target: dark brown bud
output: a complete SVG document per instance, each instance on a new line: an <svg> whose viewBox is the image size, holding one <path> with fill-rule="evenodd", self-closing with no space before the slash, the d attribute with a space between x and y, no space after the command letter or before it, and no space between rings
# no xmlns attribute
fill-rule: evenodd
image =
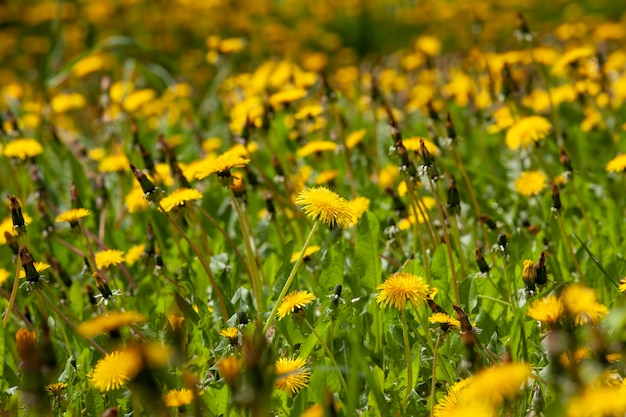
<svg viewBox="0 0 626 417"><path fill-rule="evenodd" d="M491 270L489 266L485 260L484 257L479 249L475 249L475 254L476 262L478 266L481 273L487 273Z"/></svg>
<svg viewBox="0 0 626 417"><path fill-rule="evenodd" d="M454 305L453 307L461 324L461 330L464 334L465 333L471 332L472 328L472 326L467 315L461 307L457 305Z"/></svg>
<svg viewBox="0 0 626 417"><path fill-rule="evenodd" d="M129 165L136 179L140 185L145 196L150 202L154 203L158 203L160 200L160 191L155 185L147 176L143 171L139 170L132 164Z"/></svg>
<svg viewBox="0 0 626 417"><path fill-rule="evenodd" d="M560 148L560 152L559 159L561 164L567 173L568 172L573 172L573 167L572 169L571 161L564 148Z"/></svg>
<svg viewBox="0 0 626 417"><path fill-rule="evenodd" d="M547 270L545 260L545 254L546 253L542 252L538 261L536 268L536 284L540 286L544 285L546 284L548 279L547 274Z"/></svg>
<svg viewBox="0 0 626 417"><path fill-rule="evenodd" d="M40 275L35 267L33 258L29 251L26 247L19 248L19 256L22 267L25 273L26 279L29 283L37 283L40 279Z"/></svg>
<svg viewBox="0 0 626 417"><path fill-rule="evenodd" d="M446 112L446 120L445 124L448 137L449 138L453 140L456 139L456 132L449 112Z"/></svg>
<svg viewBox="0 0 626 417"><path fill-rule="evenodd" d="M557 212L561 210L562 208L559 189L557 185L553 182L551 182L551 195L553 203L552 204L552 210Z"/></svg>
<svg viewBox="0 0 626 417"><path fill-rule="evenodd" d="M446 205L448 214L452 215L456 215L460 213L461 206L460 205L460 196L457 187L456 182L453 176L451 176L450 179L449 187L447 191L447 203Z"/></svg>
<svg viewBox="0 0 626 417"><path fill-rule="evenodd" d="M72 208L77 209L75 208L80 208L84 207L81 201L79 193L75 183L72 183L70 187L70 195Z"/></svg>
<svg viewBox="0 0 626 417"><path fill-rule="evenodd" d="M427 300L429 307L433 313L445 313L444 309L440 306L429 296L427 299Z"/></svg>

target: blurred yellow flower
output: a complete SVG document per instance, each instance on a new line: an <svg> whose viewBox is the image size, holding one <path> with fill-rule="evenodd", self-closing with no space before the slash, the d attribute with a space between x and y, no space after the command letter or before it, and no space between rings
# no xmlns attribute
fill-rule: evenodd
<svg viewBox="0 0 626 417"><path fill-rule="evenodd" d="M127 250L124 260L127 265L132 265L138 261L143 255L145 248L145 244L140 244L134 246Z"/></svg>
<svg viewBox="0 0 626 417"><path fill-rule="evenodd" d="M316 245L312 245L308 247L307 247L304 254L303 258L304 260L308 259L311 255L318 252L321 248L321 247ZM301 253L301 251L300 251L293 253L293 254L290 261L291 263L296 262L296 261L299 257Z"/></svg>
<svg viewBox="0 0 626 417"><path fill-rule="evenodd" d="M115 351L107 355L98 362L95 367L89 375L89 379L98 390L102 392L110 391L119 388L124 385L137 375L141 369L143 361L140 352L136 349L125 349Z"/></svg>
<svg viewBox="0 0 626 417"><path fill-rule="evenodd" d="M174 389L170 390L162 397L166 407L181 407L189 404L193 401L194 397L193 393L190 389L185 388L181 389Z"/></svg>
<svg viewBox="0 0 626 417"><path fill-rule="evenodd" d="M626 171L626 154L620 154L607 163L606 167L606 171L609 172L613 172L617 173Z"/></svg>
<svg viewBox="0 0 626 417"><path fill-rule="evenodd" d="M78 327L78 332L85 337L91 338L97 335L108 333L112 331L117 330L122 327L136 323L141 323L146 321L146 317L138 312L132 311L127 311L125 312L111 312L104 315L100 315L88 321L81 323Z"/></svg>
<svg viewBox="0 0 626 417"><path fill-rule="evenodd" d="M596 294L595 290L583 286L579 284L571 284L563 292L561 296L563 303L565 314L572 319L576 325L580 326L586 324L597 324L609 311L607 307L601 304L596 301Z"/></svg>
<svg viewBox="0 0 626 417"><path fill-rule="evenodd" d="M515 188L517 192L524 196L534 196L539 194L546 187L547 183L547 179L546 175L542 172L537 170L538 171L526 171L522 172L520 176L516 179L515 184Z"/></svg>
<svg viewBox="0 0 626 417"><path fill-rule="evenodd" d="M304 157L314 154L320 154L327 151L334 151L337 149L338 145L334 142L322 140L313 140L300 148L297 152L297 156Z"/></svg>
<svg viewBox="0 0 626 417"><path fill-rule="evenodd" d="M53 97L51 101L51 107L54 113L63 113L85 107L87 103L85 97L78 93L66 93L64 94L59 94Z"/></svg>
<svg viewBox="0 0 626 417"><path fill-rule="evenodd" d="M505 141L507 147L512 150L515 150L519 148L527 148L543 139L551 130L551 125L548 120L540 116L530 116L517 120L508 130L506 134Z"/></svg>
<svg viewBox="0 0 626 417"><path fill-rule="evenodd" d="M563 314L563 304L560 298L553 295L548 296L535 301L532 304L528 309L526 313L529 317L542 322L550 324L556 324Z"/></svg>
<svg viewBox="0 0 626 417"><path fill-rule="evenodd" d="M195 189L184 188L180 188L175 190L169 195L161 199L161 204L163 208L166 212L170 212L173 208L177 207L181 207L185 205L188 201L193 201L197 200L202 199L202 193Z"/></svg>
<svg viewBox="0 0 626 417"><path fill-rule="evenodd" d="M9 158L14 158L22 160L29 158L33 158L43 153L43 148L39 142L34 139L26 138L24 139L16 139L11 141L7 143L3 150L4 155Z"/></svg>
<svg viewBox="0 0 626 417"><path fill-rule="evenodd" d="M292 88L292 89L281 91L273 94L269 97L268 101L270 105L275 106L293 102L299 100L303 98L307 95L307 91L301 88Z"/></svg>
<svg viewBox="0 0 626 417"><path fill-rule="evenodd" d="M95 260L97 268L102 269L106 269L111 266L119 264L124 262L124 252L119 250L111 249L99 251L95 255Z"/></svg>

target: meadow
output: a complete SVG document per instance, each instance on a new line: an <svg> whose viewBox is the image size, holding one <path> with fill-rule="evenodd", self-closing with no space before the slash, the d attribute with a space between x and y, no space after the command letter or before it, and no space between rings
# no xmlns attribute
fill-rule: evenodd
<svg viewBox="0 0 626 417"><path fill-rule="evenodd" d="M8 416L404 416L609 417L626 415L626 259L626 13L620 2L504 0L457 1L345 0L171 0L11 0L0 2L0 291L0 414Z"/></svg>

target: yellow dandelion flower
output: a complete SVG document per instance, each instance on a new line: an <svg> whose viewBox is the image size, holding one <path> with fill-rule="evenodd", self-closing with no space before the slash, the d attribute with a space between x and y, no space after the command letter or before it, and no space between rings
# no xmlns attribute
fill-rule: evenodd
<svg viewBox="0 0 626 417"><path fill-rule="evenodd" d="M16 139L10 142L4 147L3 152L4 155L9 158L14 158L22 160L29 158L33 158L43 153L43 148L39 142L34 139L26 138L24 139Z"/></svg>
<svg viewBox="0 0 626 417"><path fill-rule="evenodd" d="M350 133L346 138L345 142L346 148L351 149L355 147L361 143L364 138L366 134L366 129L360 129L360 130Z"/></svg>
<svg viewBox="0 0 626 417"><path fill-rule="evenodd" d="M626 412L626 390L623 386L617 387L612 387L601 386L597 387L590 387L586 388L579 394L573 397L570 401L567 410L566 417L588 417L611 416L623 416Z"/></svg>
<svg viewBox="0 0 626 417"><path fill-rule="evenodd" d="M557 323L563 313L563 305L562 300L553 295L551 295L535 301L528 309L526 313L529 317L544 323L553 324Z"/></svg>
<svg viewBox="0 0 626 417"><path fill-rule="evenodd" d="M100 54L96 53L83 58L79 61L74 64L71 70L72 75L78 78L83 77L94 72L104 69L109 66L112 60L110 56L104 54Z"/></svg>
<svg viewBox="0 0 626 417"><path fill-rule="evenodd" d="M99 391L104 392L120 388L136 376L142 368L142 359L140 350L134 349L124 349L115 351L107 355L98 362L92 371L89 379Z"/></svg>
<svg viewBox="0 0 626 417"><path fill-rule="evenodd" d="M423 140L425 146L429 153L436 156L440 154L440 148L431 141L425 138L421 137L412 137L401 140L403 144L407 150L412 151L419 152L421 147L421 141Z"/></svg>
<svg viewBox="0 0 626 417"><path fill-rule="evenodd" d="M202 198L202 193L196 189L184 188L180 188L175 190L169 195L165 197L161 200L161 204L163 208L166 212L170 212L174 207L180 207L185 206L186 202L191 201L198 200Z"/></svg>
<svg viewBox="0 0 626 417"><path fill-rule="evenodd" d="M335 193L324 187L318 187L301 191L296 200L296 204L302 206L307 215L317 221L321 221L329 226L339 225L341 227L347 227L352 221L353 217L353 213L347 201Z"/></svg>
<svg viewBox="0 0 626 417"><path fill-rule="evenodd" d="M141 323L146 321L146 317L138 312L130 311L125 312L112 312L105 315L102 315L80 324L78 327L78 332L85 337L91 338L96 335L108 333L124 326L136 323Z"/></svg>
<svg viewBox="0 0 626 417"><path fill-rule="evenodd" d="M63 391L66 387L67 389L68 384L63 382L59 382L55 383L49 384L44 388L53 395L57 397L61 397L63 395Z"/></svg>
<svg viewBox="0 0 626 417"><path fill-rule="evenodd" d="M0 286L8 279L11 274L6 270L2 268L0 268Z"/></svg>
<svg viewBox="0 0 626 417"><path fill-rule="evenodd" d="M307 247L304 254L303 258L304 260L308 259L311 255L318 252L321 248L321 247L316 245L312 245L308 247ZM296 262L296 261L299 257L302 251L298 251L293 254L291 258L291 263Z"/></svg>
<svg viewBox="0 0 626 417"><path fill-rule="evenodd" d="M322 140L314 140L301 147L297 152L297 155L303 158L312 154L320 154L327 151L334 151L337 149L338 145L334 142Z"/></svg>
<svg viewBox="0 0 626 417"><path fill-rule="evenodd" d="M42 273L41 272L50 268L50 265L46 263L42 262L34 262L33 265L38 273ZM26 273L22 268L19 273L19 278L22 279L26 277Z"/></svg>
<svg viewBox="0 0 626 417"><path fill-rule="evenodd" d="M156 92L151 89L140 89L129 94L124 98L122 104L125 111L131 113L136 111L142 107L142 106L151 101L156 97Z"/></svg>
<svg viewBox="0 0 626 417"><path fill-rule="evenodd" d="M226 178L231 177L230 170L234 168L238 168L246 166L251 161L247 158L244 158L238 151L227 151L218 157L210 159L204 161L202 166L197 169L196 178L200 180L214 173L217 173L218 177Z"/></svg>
<svg viewBox="0 0 626 417"><path fill-rule="evenodd" d="M550 131L552 127L550 122L546 118L539 116L523 117L513 124L508 130L505 137L505 144L509 149L514 150L521 148L527 148L543 139Z"/></svg>
<svg viewBox="0 0 626 417"><path fill-rule="evenodd" d="M53 97L51 101L51 107L54 113L63 113L82 108L86 106L87 102L86 98L82 95L78 93L65 93L63 94L59 94Z"/></svg>
<svg viewBox="0 0 626 417"><path fill-rule="evenodd" d="M339 174L339 170L325 170L327 171L323 171L318 174L315 180L315 184L317 185L321 185L334 181Z"/></svg>
<svg viewBox="0 0 626 417"><path fill-rule="evenodd" d="M62 222L66 222L70 223L70 225L74 226L78 225L79 220L91 214L90 210L83 208L75 208L60 214L56 217L55 222L59 223Z"/></svg>
<svg viewBox="0 0 626 417"><path fill-rule="evenodd" d="M542 172L537 170L538 171L526 171L522 172L516 180L514 185L517 192L524 196L534 196L539 194L542 190L546 188L547 184L547 179L546 175Z"/></svg>
<svg viewBox="0 0 626 417"><path fill-rule="evenodd" d="M617 173L626 171L626 154L620 154L607 163L606 167L606 171L609 172L613 172Z"/></svg>
<svg viewBox="0 0 626 417"><path fill-rule="evenodd" d="M308 105L303 106L295 113L294 118L297 120L302 120L311 118L315 118L323 113L323 107L319 104L314 104Z"/></svg>
<svg viewBox="0 0 626 417"><path fill-rule="evenodd" d="M441 50L441 44L440 40L433 36L429 35L425 35L420 37L415 41L415 45L416 49L429 56L435 56L439 54Z"/></svg>
<svg viewBox="0 0 626 417"><path fill-rule="evenodd" d="M591 357L591 350L587 347L577 347L571 356L574 361L574 365L578 365L583 359L587 359ZM563 366L569 368L571 365L570 355L564 353L559 356L560 361Z"/></svg>
<svg viewBox="0 0 626 417"><path fill-rule="evenodd" d="M94 161L99 161L105 157L106 153L104 149L102 148L95 148L90 150L89 150L87 155L89 159L90 159Z"/></svg>
<svg viewBox="0 0 626 417"><path fill-rule="evenodd" d="M235 383L241 372L241 367L237 358L233 356L228 356L230 357L223 358L218 361L216 365L219 374L226 382L230 387Z"/></svg>
<svg viewBox="0 0 626 417"><path fill-rule="evenodd" d="M127 265L132 265L138 261L142 256L144 252L145 248L145 244L140 244L132 247L127 251L124 260Z"/></svg>
<svg viewBox="0 0 626 417"><path fill-rule="evenodd" d="M117 172L121 172L126 171L129 167L130 163L126 155L122 154L117 154L104 157L99 161L99 165L98 169L102 172L108 173Z"/></svg>
<svg viewBox="0 0 626 417"><path fill-rule="evenodd" d="M193 393L190 389L184 388L182 389L174 389L170 390L163 396L163 400L167 408L168 407L181 407L189 404L193 401L194 397Z"/></svg>
<svg viewBox="0 0 626 417"><path fill-rule="evenodd" d="M590 47L579 47L570 50L561 55L559 59L554 63L552 67L551 72L556 75L560 75L564 74L566 69L572 64L581 60L592 58L596 53L594 48Z"/></svg>
<svg viewBox="0 0 626 417"><path fill-rule="evenodd" d="M276 376L275 387L291 394L295 394L305 387L306 387L311 374L308 368L305 367L306 363L304 359L298 357L293 359L285 358L278 359L275 364L275 370Z"/></svg>
<svg viewBox="0 0 626 417"><path fill-rule="evenodd" d="M128 209L129 213L133 213L141 211L146 209L151 205L146 198L144 193L140 186L136 182L130 192L126 195L125 200L125 204Z"/></svg>
<svg viewBox="0 0 626 417"><path fill-rule="evenodd" d="M315 404L305 410L302 414L301 417L324 417L325 413L324 411L324 407L320 404Z"/></svg>
<svg viewBox="0 0 626 417"><path fill-rule="evenodd" d="M202 149L207 153L211 153L216 151L221 147L222 143L222 142L221 138L217 137L211 137L203 141L202 145Z"/></svg>
<svg viewBox="0 0 626 417"><path fill-rule="evenodd" d="M405 309L408 301L415 306L421 305L426 302L430 289L422 277L417 276L410 273L403 272L399 272L392 275L382 284L377 287L378 294L376 298L377 303L385 306L390 305L400 310Z"/></svg>
<svg viewBox="0 0 626 417"><path fill-rule="evenodd" d="M282 319L287 315L296 312L302 309L316 299L314 295L305 290L303 291L295 291L288 294L283 298L279 307L278 306L277 315L280 321Z"/></svg>
<svg viewBox="0 0 626 417"><path fill-rule="evenodd" d="M303 89L299 88L293 88L291 89L275 93L270 96L268 100L269 104L273 106L277 106L283 104L290 103L299 100L303 98L307 95L307 91Z"/></svg>
<svg viewBox="0 0 626 417"><path fill-rule="evenodd" d="M95 254L95 259L96 265L98 269L106 269L113 265L116 265L120 263L124 262L124 252L119 250L111 249L100 251Z"/></svg>
<svg viewBox="0 0 626 417"><path fill-rule="evenodd" d="M597 324L609 311L607 307L601 304L596 302L596 291L578 284L574 284L568 286L563 292L561 297L564 307L564 311L569 317L573 319L576 325L583 325L588 323Z"/></svg>
<svg viewBox="0 0 626 417"><path fill-rule="evenodd" d="M626 292L626 277L625 277L621 279L620 282L618 289L621 292Z"/></svg>
<svg viewBox="0 0 626 417"><path fill-rule="evenodd" d="M451 329L455 330L456 329L460 329L460 321L452 317L445 313L434 313L429 317L428 321L431 323L439 324L444 331Z"/></svg>
<svg viewBox="0 0 626 417"><path fill-rule="evenodd" d="M166 317L172 329L176 330L180 328L182 324L182 323L185 319L185 317L177 314L170 314Z"/></svg>
<svg viewBox="0 0 626 417"><path fill-rule="evenodd" d="M239 332L238 328L234 327L230 327L220 331L220 335L229 339L237 338L239 334Z"/></svg>
<svg viewBox="0 0 626 417"><path fill-rule="evenodd" d="M351 225L357 224L359 219L361 218L363 214L369 210L370 201L368 198L360 196L352 200L348 201L348 204L353 213Z"/></svg>
<svg viewBox="0 0 626 417"><path fill-rule="evenodd" d="M507 363L485 368L472 377L472 380L467 387L462 393L459 399L459 404L481 404L490 407L496 408L502 405L505 400L511 400L521 392L521 388L527 381L531 374L532 369L529 365L522 363Z"/></svg>
<svg viewBox="0 0 626 417"><path fill-rule="evenodd" d="M464 379L456 383L449 389L447 393L435 406L433 412L433 417L440 417L447 416L457 408L459 396L463 391L468 386L471 381L471 376L470 378Z"/></svg>

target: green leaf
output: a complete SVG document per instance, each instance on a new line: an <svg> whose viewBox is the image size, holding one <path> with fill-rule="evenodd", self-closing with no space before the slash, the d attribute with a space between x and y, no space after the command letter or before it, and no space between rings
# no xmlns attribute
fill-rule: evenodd
<svg viewBox="0 0 626 417"><path fill-rule="evenodd" d="M380 282L380 262L378 248L379 222L374 214L368 212L362 217L357 226L356 258L358 266L357 270L362 278L361 282L364 287L374 290Z"/></svg>
<svg viewBox="0 0 626 417"><path fill-rule="evenodd" d="M101 395L97 393L94 393L94 390L89 390L86 396L85 401L85 407L87 410L87 414L94 416L101 416L105 409L103 400Z"/></svg>
<svg viewBox="0 0 626 417"><path fill-rule="evenodd" d="M345 261L343 249L343 245L340 243L330 248L327 253L322 268L322 272L319 281L320 289L323 291L334 288L338 284L342 284L344 281L344 265Z"/></svg>

